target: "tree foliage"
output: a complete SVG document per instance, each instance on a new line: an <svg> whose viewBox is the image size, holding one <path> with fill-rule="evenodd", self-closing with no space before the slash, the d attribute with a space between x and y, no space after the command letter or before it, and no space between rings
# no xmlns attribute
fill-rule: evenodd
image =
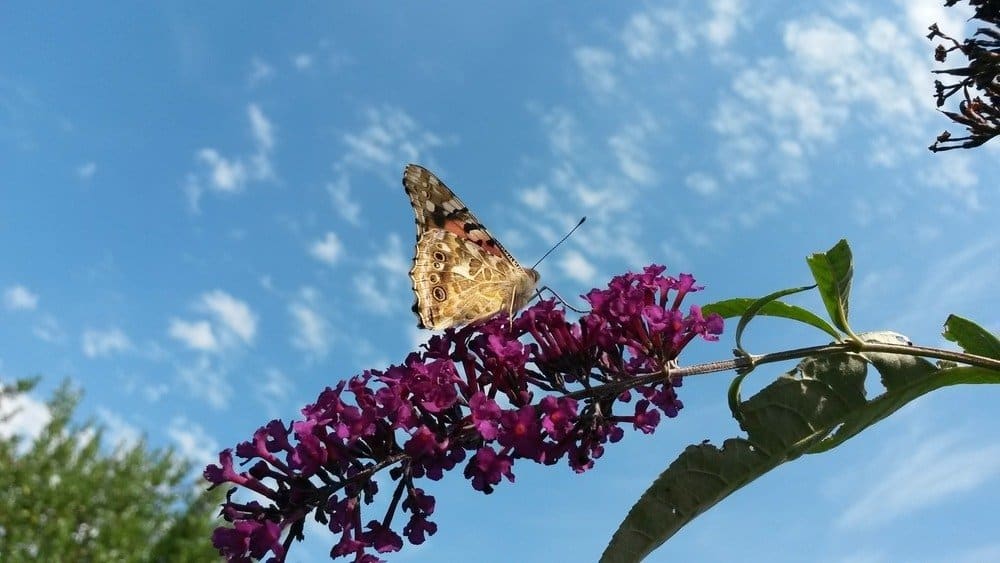
<svg viewBox="0 0 1000 563"><path fill-rule="evenodd" d="M171 450L148 449L144 442L108 450L103 430L93 423L74 424L71 419L81 396L64 384L47 403L50 418L33 441L17 435L0 439L0 562L15 563L26 561L120 562L167 562L210 561L218 556L210 541L212 508L221 500L218 493L199 493L204 487L190 482L190 465L177 459ZM34 387L38 379L0 386L0 424L10 423L17 398Z"/></svg>

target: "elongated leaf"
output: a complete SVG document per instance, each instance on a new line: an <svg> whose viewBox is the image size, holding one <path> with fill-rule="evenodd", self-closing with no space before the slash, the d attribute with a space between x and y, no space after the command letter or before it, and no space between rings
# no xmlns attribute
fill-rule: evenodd
<svg viewBox="0 0 1000 563"><path fill-rule="evenodd" d="M847 241L843 239L826 252L813 254L806 259L811 270L828 313L835 326L844 332L851 333L848 323L850 290L853 274L853 260L850 248Z"/></svg>
<svg viewBox="0 0 1000 563"><path fill-rule="evenodd" d="M972 354L1000 360L1000 342L995 335L971 321L956 315L950 315L946 321L943 336L950 341L955 342L966 352Z"/></svg>
<svg viewBox="0 0 1000 563"><path fill-rule="evenodd" d="M948 386L963 384L1000 384L1000 372L976 367L955 367L940 370L924 378L915 380L905 387L894 392L884 394L847 418L835 434L825 439L812 448L806 453L821 453L834 448L865 429L882 420L915 399L929 392Z"/></svg>
<svg viewBox="0 0 1000 563"><path fill-rule="evenodd" d="M661 474L639 499L620 526L602 556L601 561L619 563L639 561L691 520L736 490L777 466L805 454L828 451L922 395L946 385L1000 383L1000 372L976 367L952 367L943 369L921 358L903 354L841 352L803 359L797 366L736 407L737 418L748 437L725 440L721 449L709 444L690 446ZM874 399L866 399L864 384L870 364L876 368L887 391ZM906 345L909 339L897 333L882 332L860 335L861 341ZM735 380L729 395L737 397L742 379Z"/></svg>
<svg viewBox="0 0 1000 563"><path fill-rule="evenodd" d="M825 332L835 339L840 339L841 335L837 330L819 316L806 309L779 301L768 301L754 312L755 315L786 318L804 323ZM754 304L767 298L767 297L759 299L747 298L736 298L721 301L704 306L702 310L704 314L717 313L726 318L742 317L751 310ZM796 290L783 290L793 293L801 289L808 289L815 286L811 286L804 288L796 288Z"/></svg>
<svg viewBox="0 0 1000 563"><path fill-rule="evenodd" d="M722 448L709 444L691 445L661 474L631 510L602 556L601 563L625 563L639 561L690 521L733 492L780 463L756 450L749 441L742 439L729 439L724 442Z"/></svg>

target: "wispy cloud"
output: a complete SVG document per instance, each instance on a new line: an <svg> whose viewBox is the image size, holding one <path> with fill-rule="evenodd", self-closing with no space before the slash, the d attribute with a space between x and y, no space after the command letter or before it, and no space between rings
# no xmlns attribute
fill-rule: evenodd
<svg viewBox="0 0 1000 563"><path fill-rule="evenodd" d="M310 245L309 252L314 258L328 265L334 265L340 258L343 252L343 245L337 235L333 232L327 232L323 238L314 242Z"/></svg>
<svg viewBox="0 0 1000 563"><path fill-rule="evenodd" d="M88 180L92 178L96 173L98 168L95 162L90 161L83 164L77 167L75 171L78 178L82 180Z"/></svg>
<svg viewBox="0 0 1000 563"><path fill-rule="evenodd" d="M646 149L646 141L648 136L656 132L656 127L651 117L647 115L642 118L641 122L628 125L610 137L608 143L617 159L621 173L630 180L641 185L647 185L653 183L657 178Z"/></svg>
<svg viewBox="0 0 1000 563"><path fill-rule="evenodd" d="M203 351L213 351L218 348L218 344L214 336L210 323L204 320L198 321L186 321L174 318L169 321L168 332L169 336L181 342L190 348Z"/></svg>
<svg viewBox="0 0 1000 563"><path fill-rule="evenodd" d="M172 420L167 430L167 435L173 442L177 453L195 467L203 467L218 460L217 455L221 449L216 440L210 437L211 433L206 429L195 423L183 417L178 417Z"/></svg>
<svg viewBox="0 0 1000 563"><path fill-rule="evenodd" d="M120 328L114 327L104 330L89 329L84 331L81 337L81 344L84 355L89 358L107 357L112 355L130 350L132 346L130 339Z"/></svg>
<svg viewBox="0 0 1000 563"><path fill-rule="evenodd" d="M32 330L33 334L38 338L43 341L55 344L62 344L66 339L66 335L57 319L51 315L45 315L34 324Z"/></svg>
<svg viewBox="0 0 1000 563"><path fill-rule="evenodd" d="M23 285L14 285L5 289L3 296L3 302L5 307L10 310L33 310L37 307L39 300L39 296Z"/></svg>
<svg viewBox="0 0 1000 563"><path fill-rule="evenodd" d="M327 184L326 189L330 196L334 211L346 221L354 225L360 225L361 204L359 200L351 195L350 183L347 174L341 174L336 181Z"/></svg>
<svg viewBox="0 0 1000 563"><path fill-rule="evenodd" d="M640 60L655 58L667 58L678 52L686 52L692 50L697 44L696 29L692 22L686 21L679 11L659 8L647 10L641 10L633 14L626 23L620 35L627 55L633 59Z"/></svg>
<svg viewBox="0 0 1000 563"><path fill-rule="evenodd" d="M247 80L250 86L256 86L273 78L274 74L274 68L264 60L255 56L250 63L250 69Z"/></svg>
<svg viewBox="0 0 1000 563"><path fill-rule="evenodd" d="M168 327L168 335L195 350L207 352L216 352L242 345L249 345L253 343L257 328L258 317L246 302L240 300L221 290L215 290L201 295L194 305L194 309L209 315L209 319L187 320L175 318L170 319Z"/></svg>
<svg viewBox="0 0 1000 563"><path fill-rule="evenodd" d="M257 104L250 104L247 109L252 133L256 147L256 152L251 157L253 177L259 180L273 179L274 175L273 165L270 156L275 146L275 139L274 126Z"/></svg>
<svg viewBox="0 0 1000 563"><path fill-rule="evenodd" d="M274 167L271 156L275 147L274 125L257 104L250 103L246 108L254 149L250 154L234 156L225 156L216 148L206 147L197 151L195 155L196 162L201 165L201 171L186 175L183 188L192 212L199 212L201 197L206 190L217 193L233 195L243 191L249 183L275 179Z"/></svg>
<svg viewBox="0 0 1000 563"><path fill-rule="evenodd" d="M183 387L188 395L204 401L215 409L222 409L227 407L233 394L233 389L228 380L225 370L214 364L207 355L202 354L191 363L178 366L177 373Z"/></svg>
<svg viewBox="0 0 1000 563"><path fill-rule="evenodd" d="M290 343L296 348L316 356L325 356L331 344L332 337L330 325L320 312L319 307L320 295L315 289L306 287L302 289L293 301L289 305L288 309L293 321L293 332Z"/></svg>
<svg viewBox="0 0 1000 563"><path fill-rule="evenodd" d="M268 368L263 375L263 379L254 386L256 390L258 400L267 405L272 406L281 405L288 400L290 392L293 388L293 384L290 378L280 370L276 368Z"/></svg>
<svg viewBox="0 0 1000 563"><path fill-rule="evenodd" d="M596 275L597 271L593 264L582 254L575 250L567 250L559 260L559 264L562 270L567 276L584 284L592 283Z"/></svg>
<svg viewBox="0 0 1000 563"><path fill-rule="evenodd" d="M256 333L257 323L257 316L250 308L247 303L243 302L220 290L216 290L202 295L200 305L202 309L213 315L218 323L227 330L222 331L235 334L244 344L251 344Z"/></svg>
<svg viewBox="0 0 1000 563"><path fill-rule="evenodd" d="M931 436L925 434L891 454L885 454L873 462L879 465L880 478L856 491L855 500L838 518L837 525L847 528L867 528L886 523L919 510L972 491L1000 477L1000 445L982 445L970 437L951 433Z"/></svg>
<svg viewBox="0 0 1000 563"><path fill-rule="evenodd" d="M409 280L408 276L412 261L411 246L405 251L399 235L389 233L383 242L374 252L374 257L363 266L362 271L356 274L353 279L354 289L358 296L358 305L369 312L380 315L388 314L394 310L399 301L399 297L406 293Z"/></svg>
<svg viewBox="0 0 1000 563"><path fill-rule="evenodd" d="M615 72L616 59L613 53L605 49L589 46L583 46L574 50L574 59L581 71L584 84L595 93L604 95L613 93L616 89L618 81Z"/></svg>
<svg viewBox="0 0 1000 563"><path fill-rule="evenodd" d="M41 431L51 420L51 412L45 403L37 400L27 394L20 394L0 401L0 438L7 439L14 436L19 436L24 438L23 448L27 448L37 438Z"/></svg>
<svg viewBox="0 0 1000 563"><path fill-rule="evenodd" d="M710 0L709 5L711 17L704 24L704 35L709 42L717 46L723 46L730 42L736 32L737 27L746 25L744 18L747 11L745 4L742 0Z"/></svg>
<svg viewBox="0 0 1000 563"><path fill-rule="evenodd" d="M314 62L313 56L308 53L297 53L292 58L292 63L295 68L300 71L308 69L312 67Z"/></svg>
<svg viewBox="0 0 1000 563"><path fill-rule="evenodd" d="M245 165L240 159L228 159L220 155L217 150L210 148L205 148L198 151L196 159L208 167L209 186L213 189L220 192L237 192L242 190L248 175Z"/></svg>
<svg viewBox="0 0 1000 563"><path fill-rule="evenodd" d="M389 234L386 239L386 243L380 252L376 254L374 264L386 273L390 275L396 276L400 279L404 279L408 274L411 264L411 258L404 252L402 243L399 236L395 234Z"/></svg>
<svg viewBox="0 0 1000 563"><path fill-rule="evenodd" d="M922 182L944 194L943 203L958 212L979 211L982 207L979 189L986 188L980 184L978 176L973 170L973 161L970 155L952 152L942 154L928 165L928 171L920 176Z"/></svg>
<svg viewBox="0 0 1000 563"><path fill-rule="evenodd" d="M415 119L402 109L393 106L369 107L363 111L364 123L359 130L342 134L342 140L347 150L335 166L341 172L350 169L366 170L380 175L387 181L392 181L407 162L424 162L430 150L445 144L445 140L440 136L421 127Z"/></svg>
<svg viewBox="0 0 1000 563"><path fill-rule="evenodd" d="M995 258L1000 250L1000 237L993 236L971 241L942 256L932 262L921 262L925 269L914 271L913 279L918 281L917 285L909 284L908 297L896 310L901 312L882 321L882 326L909 327L912 336L919 334L934 334L939 332L941 319L928 314L928 303L943 315L949 312L981 310L984 304L996 299L996 280L1000 278L1000 265ZM882 284L878 289L883 293L872 293L869 298L874 305L889 297L895 286ZM955 276L954 272L963 272L962 276Z"/></svg>
<svg viewBox="0 0 1000 563"><path fill-rule="evenodd" d="M715 178L708 174L700 172L695 172L688 175L685 179L685 185L700 196L712 196L719 192L719 185Z"/></svg>
<svg viewBox="0 0 1000 563"><path fill-rule="evenodd" d="M142 438L142 432L134 425L129 423L120 415L104 407L97 407L96 413L104 432L103 436L112 448L118 448L129 449L139 444Z"/></svg>
<svg viewBox="0 0 1000 563"><path fill-rule="evenodd" d="M371 312L378 314L388 314L392 309L393 302L385 292L379 290L379 286L374 276L366 273L355 276L353 280L355 290L358 294L359 298L359 306Z"/></svg>

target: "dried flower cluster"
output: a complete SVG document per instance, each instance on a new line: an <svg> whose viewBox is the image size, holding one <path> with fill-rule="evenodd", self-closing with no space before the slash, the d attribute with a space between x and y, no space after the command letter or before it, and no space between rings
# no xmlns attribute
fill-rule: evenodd
<svg viewBox="0 0 1000 563"><path fill-rule="evenodd" d="M1000 3L996 0L967 0L975 10L974 18L992 27L980 26L972 36L961 43L941 32L935 23L931 26L928 39L940 38L951 45L939 44L935 51L935 60L944 62L950 52L959 51L967 60L967 66L936 71L934 73L954 76L958 81L948 84L935 80L937 107L943 106L948 98L959 91L964 94L958 112L942 111L955 122L966 127L969 134L963 137L954 137L947 131L940 134L930 149L935 152L961 148L973 148L981 145L1000 134ZM959 0L946 0L945 5L949 7L957 4Z"/></svg>

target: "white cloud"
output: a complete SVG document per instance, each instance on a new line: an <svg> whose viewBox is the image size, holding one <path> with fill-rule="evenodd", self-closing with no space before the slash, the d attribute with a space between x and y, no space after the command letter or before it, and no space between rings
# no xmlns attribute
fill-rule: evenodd
<svg viewBox="0 0 1000 563"><path fill-rule="evenodd" d="M163 383L157 384L145 384L141 386L140 391L144 398L150 402L154 403L159 401L164 396L168 393L170 389L169 386Z"/></svg>
<svg viewBox="0 0 1000 563"><path fill-rule="evenodd" d="M173 338L180 341L190 348L203 351L212 351L217 350L219 345L209 322L204 320L191 322L178 319L170 319L168 331L168 335Z"/></svg>
<svg viewBox="0 0 1000 563"><path fill-rule="evenodd" d="M977 211L982 209L978 191L979 180L972 166L973 161L970 155L954 152L939 154L932 162L925 173L920 175L921 182L947 195L946 204L956 203L963 208L959 211Z"/></svg>
<svg viewBox="0 0 1000 563"><path fill-rule="evenodd" d="M582 72L584 81L587 87L598 94L609 94L616 90L617 80L614 70L615 64L615 57L613 53L607 50L595 47L586 46L576 48L573 53L575 61Z"/></svg>
<svg viewBox="0 0 1000 563"><path fill-rule="evenodd" d="M741 15L747 11L741 0L712 0L710 4L711 16L705 25L704 34L710 42L717 46L722 46L728 43L734 35L737 27L741 24Z"/></svg>
<svg viewBox="0 0 1000 563"><path fill-rule="evenodd" d="M268 152L272 150L275 144L274 135L274 128L272 123L264 114L258 105L251 103L247 109L248 117L250 121L253 137L261 151Z"/></svg>
<svg viewBox="0 0 1000 563"><path fill-rule="evenodd" d="M274 70L272 66L260 58L254 57L250 62L251 67L248 80L251 86L255 86L270 79L274 76Z"/></svg>
<svg viewBox="0 0 1000 563"><path fill-rule="evenodd" d="M298 53L292 57L292 62L295 68L299 70L305 70L309 68L313 65L313 58L311 54L305 53Z"/></svg>
<svg viewBox="0 0 1000 563"><path fill-rule="evenodd" d="M142 440L142 433L137 427L129 423L121 416L104 407L97 407L96 413L104 432L103 435L112 448L116 448L120 447L126 449L136 446Z"/></svg>
<svg viewBox="0 0 1000 563"><path fill-rule="evenodd" d="M359 201L351 197L350 188L350 184L347 176L342 174L337 181L327 184L326 189L330 196L334 210L345 220L354 225L360 224L360 220L361 206Z"/></svg>
<svg viewBox="0 0 1000 563"><path fill-rule="evenodd" d="M175 318L169 320L168 335L192 349L207 352L220 352L241 344L248 345L253 342L257 328L257 316L246 302L240 300L221 290L215 290L201 295L194 305L196 310L210 315L210 319L202 319L191 321Z"/></svg>
<svg viewBox="0 0 1000 563"><path fill-rule="evenodd" d="M349 166L372 171L383 174L387 181L390 175L385 171L401 169L407 163L422 161L430 149L444 144L444 140L434 133L422 129L412 117L400 108L389 106L368 108L364 112L366 123L359 132L347 133L341 138L348 149L338 164L338 168ZM393 172L391 176L397 178L397 172Z"/></svg>
<svg viewBox="0 0 1000 563"><path fill-rule="evenodd" d="M388 314L392 309L393 303L386 292L380 290L375 277L369 274L360 274L354 277L354 285L360 299L359 304L363 307L377 314Z"/></svg>
<svg viewBox="0 0 1000 563"><path fill-rule="evenodd" d="M190 212L196 214L200 213L201 209L200 204L202 195L204 190L197 175L189 173L186 176L182 186L182 189L188 202L188 207Z"/></svg>
<svg viewBox="0 0 1000 563"><path fill-rule="evenodd" d="M565 108L557 107L546 111L537 108L533 108L540 117L551 149L559 156L572 156L578 152L582 143L581 133L576 118Z"/></svg>
<svg viewBox="0 0 1000 563"><path fill-rule="evenodd" d="M296 348L321 357L326 354L329 348L331 339L330 326L318 310L319 294L311 288L304 288L297 299L288 306L294 325L294 330L291 341L292 345Z"/></svg>
<svg viewBox="0 0 1000 563"><path fill-rule="evenodd" d="M0 401L0 438L5 439L15 436L21 436L25 441L21 446L26 449L36 439L43 429L51 420L51 413L44 402L38 401L26 394L19 394Z"/></svg>
<svg viewBox="0 0 1000 563"><path fill-rule="evenodd" d="M688 175L685 179L685 185L698 194L704 196L711 196L715 194L719 191L718 183L715 178L705 173L696 172Z"/></svg>
<svg viewBox="0 0 1000 563"><path fill-rule="evenodd" d="M196 467L203 467L211 463L218 463L218 453L221 449L216 441L210 437L211 433L200 426L182 417L172 420L167 430L167 434L174 443L177 453Z"/></svg>
<svg viewBox="0 0 1000 563"><path fill-rule="evenodd" d="M401 241L399 236L395 234L389 234L386 240L386 244L381 252L377 253L375 259L375 265L390 274L396 276L400 279L405 279L409 272L411 265L411 259L404 255Z"/></svg>
<svg viewBox="0 0 1000 563"><path fill-rule="evenodd" d="M249 154L228 157L222 155L216 148L208 147L200 149L195 155L195 160L204 168L201 173L187 175L182 188L188 200L189 208L196 213L200 211L200 203L201 197L206 188L218 193L235 194L242 192L249 182L272 180L275 176L271 155L275 147L274 126L257 104L250 103L247 107L247 118L250 123L251 135L254 145L254 151Z"/></svg>
<svg viewBox="0 0 1000 563"><path fill-rule="evenodd" d="M894 452L890 459L886 454L876 461L879 465L879 479L871 481L867 489L857 490L853 496L855 500L838 518L837 525L847 528L870 528L910 514L916 511L970 492L1000 477L1000 445L982 445L970 438L962 439L956 434L941 434L936 436L922 435L916 443L907 445L906 450Z"/></svg>
<svg viewBox="0 0 1000 563"><path fill-rule="evenodd" d="M1000 279L1000 263L995 258L1000 252L1000 238L983 236L931 262L921 262L924 270L915 272L906 294L906 302L896 309L900 312L883 319L881 326L907 327L912 334L932 334L940 332L940 320L933 315L928 315L927 304L932 302L935 311L943 312L975 310L996 296L995 280ZM955 276L954 272L963 272L961 276Z"/></svg>
<svg viewBox="0 0 1000 563"><path fill-rule="evenodd" d="M645 145L647 136L656 129L651 120L647 117L641 125L630 125L609 138L608 143L617 159L620 170L625 177L638 184L647 185L652 183L656 179L654 170L649 163L649 159Z"/></svg>
<svg viewBox="0 0 1000 563"><path fill-rule="evenodd" d="M203 311L211 313L224 330L218 332L235 334L243 343L248 344L252 342L256 333L257 317L247 304L220 290L216 290L202 295L200 304Z"/></svg>
<svg viewBox="0 0 1000 563"><path fill-rule="evenodd" d="M178 375L181 382L190 395L204 401L217 410L227 407L234 391L228 381L225 371L218 367L214 366L207 356L202 355L192 364L178 367Z"/></svg>
<svg viewBox="0 0 1000 563"><path fill-rule="evenodd" d="M105 330L99 330L89 329L84 331L81 338L82 351L87 358L105 357L131 349L131 342L127 335L120 329L115 327Z"/></svg>
<svg viewBox="0 0 1000 563"><path fill-rule="evenodd" d="M77 177L83 180L87 180L94 176L97 170L97 164L91 161L83 164L76 168L76 173Z"/></svg>
<svg viewBox="0 0 1000 563"><path fill-rule="evenodd" d="M8 287L4 292L3 299L5 307L11 310L34 310L37 306L39 300L39 296L31 291L26 287L22 285L16 285Z"/></svg>
<svg viewBox="0 0 1000 563"><path fill-rule="evenodd" d="M327 232L322 239L316 241L310 246L309 253L318 260L324 263L332 266L338 261L343 252L343 246L336 234L333 232Z"/></svg>
<svg viewBox="0 0 1000 563"><path fill-rule="evenodd" d="M584 284L593 282L597 272L593 264L582 254L575 250L568 250L563 253L563 257L559 260L559 264L564 274L571 278Z"/></svg>
<svg viewBox="0 0 1000 563"><path fill-rule="evenodd" d="M282 403L288 399L290 392L293 388L291 379L281 371L275 368L268 368L264 373L263 380L259 382L255 385L258 400L270 406L276 403Z"/></svg>
<svg viewBox="0 0 1000 563"><path fill-rule="evenodd" d="M638 60L649 59L656 57L665 59L676 52L687 52L694 48L697 42L694 32L695 26L683 18L679 12L666 9L654 9L648 11L638 12L632 15L622 31L620 37L630 58Z"/></svg>
<svg viewBox="0 0 1000 563"><path fill-rule="evenodd" d="M534 188L527 188L520 191L518 195L520 200L529 207L536 210L543 210L550 206L551 202L551 198L547 187L543 185L539 185Z"/></svg>
<svg viewBox="0 0 1000 563"><path fill-rule="evenodd" d="M58 344L64 342L65 338L65 334L56 318L50 315L46 315L33 326L33 334L38 338L46 342Z"/></svg>
<svg viewBox="0 0 1000 563"><path fill-rule="evenodd" d="M198 160L206 165L210 170L209 174L210 186L217 191L233 193L242 190L247 178L247 172L242 161L238 160L231 160L221 156L214 148L203 148L197 154Z"/></svg>

